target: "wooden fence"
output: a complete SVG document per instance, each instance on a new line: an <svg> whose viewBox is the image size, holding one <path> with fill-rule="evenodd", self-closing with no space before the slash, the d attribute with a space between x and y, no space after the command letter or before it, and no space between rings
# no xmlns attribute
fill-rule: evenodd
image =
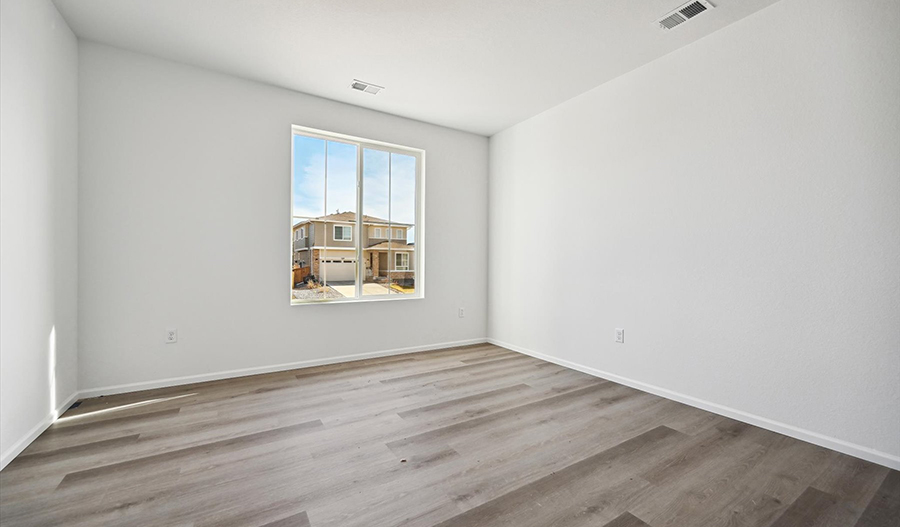
<svg viewBox="0 0 900 527"><path fill-rule="evenodd" d="M292 285L303 282L306 277L310 274L310 267L293 267L293 278Z"/></svg>

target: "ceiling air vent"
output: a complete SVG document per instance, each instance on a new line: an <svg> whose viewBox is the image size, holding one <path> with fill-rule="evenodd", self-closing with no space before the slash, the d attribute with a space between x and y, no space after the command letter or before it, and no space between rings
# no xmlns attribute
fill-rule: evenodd
<svg viewBox="0 0 900 527"><path fill-rule="evenodd" d="M354 79L350 86L352 89L363 92L375 95L385 88L384 87L372 84L367 82Z"/></svg>
<svg viewBox="0 0 900 527"><path fill-rule="evenodd" d="M657 21L661 29L672 29L703 12L713 8L715 6L706 0L696 0L683 5L677 9L671 12Z"/></svg>

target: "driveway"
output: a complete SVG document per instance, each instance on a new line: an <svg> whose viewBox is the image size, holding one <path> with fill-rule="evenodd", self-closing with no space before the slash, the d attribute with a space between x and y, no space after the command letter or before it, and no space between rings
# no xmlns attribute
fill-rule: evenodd
<svg viewBox="0 0 900 527"><path fill-rule="evenodd" d="M331 282L327 284L333 289L345 297L351 297L355 296L355 284L352 282ZM385 295L389 293L388 288L380 284L372 283L363 283L363 295Z"/></svg>

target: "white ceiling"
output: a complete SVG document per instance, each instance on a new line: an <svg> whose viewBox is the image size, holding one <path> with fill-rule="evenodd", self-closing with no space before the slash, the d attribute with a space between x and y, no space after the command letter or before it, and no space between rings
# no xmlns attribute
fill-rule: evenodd
<svg viewBox="0 0 900 527"><path fill-rule="evenodd" d="M712 0L717 7L670 31L660 30L654 21L687 0L102 0L55 0L56 5L79 37L381 111L488 136L688 44L777 1L773 0ZM353 77L387 87L375 96L348 89Z"/></svg>

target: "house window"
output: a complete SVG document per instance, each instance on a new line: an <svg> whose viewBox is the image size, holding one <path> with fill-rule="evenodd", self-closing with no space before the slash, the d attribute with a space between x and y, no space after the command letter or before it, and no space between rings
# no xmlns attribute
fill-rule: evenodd
<svg viewBox="0 0 900 527"><path fill-rule="evenodd" d="M423 234L421 227L424 152L420 150L294 126L292 132L292 170L291 177L292 225L304 224L295 234L297 239L309 236L312 240L307 245L312 263L304 282L291 284L291 304L413 298L424 297L422 275L424 256L421 251ZM342 244L315 242L314 223L331 230L333 240ZM374 241L362 236L353 237L353 230L366 228L373 223L382 225L372 228ZM404 271L394 276L392 271ZM403 253L395 252L402 247Z"/></svg>
<svg viewBox="0 0 900 527"><path fill-rule="evenodd" d="M333 237L335 241L352 241L352 227L350 226L334 225L334 233Z"/></svg>

